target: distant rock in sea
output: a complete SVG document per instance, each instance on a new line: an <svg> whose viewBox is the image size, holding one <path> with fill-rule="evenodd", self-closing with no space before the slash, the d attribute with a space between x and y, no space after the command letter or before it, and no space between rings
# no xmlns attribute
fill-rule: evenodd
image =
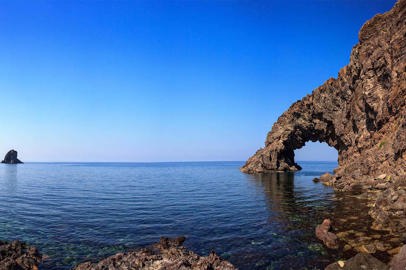
<svg viewBox="0 0 406 270"><path fill-rule="evenodd" d="M18 159L17 156L18 155L17 151L13 150L10 150L5 156L3 161L0 163L11 164L15 164L24 163Z"/></svg>

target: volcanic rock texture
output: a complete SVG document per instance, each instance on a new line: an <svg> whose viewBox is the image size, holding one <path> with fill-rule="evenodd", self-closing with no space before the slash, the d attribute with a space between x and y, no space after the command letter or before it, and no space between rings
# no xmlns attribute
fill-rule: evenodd
<svg viewBox="0 0 406 270"><path fill-rule="evenodd" d="M331 184L337 189L346 189L354 183L384 175L386 180L405 180L406 170L406 48L406 0L399 0L393 8L384 14L379 14L364 24L359 33L359 43L353 47L349 64L340 70L337 79L332 78L299 101L295 102L286 112L281 115L267 136L264 148L258 150L240 170L247 173L264 173L270 171L294 171L301 168L294 162L294 150L303 147L307 141L317 141L324 142L338 150L338 166Z"/></svg>

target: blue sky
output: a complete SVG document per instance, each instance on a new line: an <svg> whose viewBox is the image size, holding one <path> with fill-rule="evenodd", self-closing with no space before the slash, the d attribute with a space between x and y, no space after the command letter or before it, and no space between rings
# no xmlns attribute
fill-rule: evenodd
<svg viewBox="0 0 406 270"><path fill-rule="evenodd" d="M357 42L357 34L363 23L374 15L389 10L396 1L384 0L368 0L231 1L10 1L0 0L0 120L2 127L0 134L0 154L12 148L18 149L21 159L28 161L150 161L245 160L263 145L267 133L279 115L289 107L291 103L303 97L330 77L335 77L341 67L347 64L352 46ZM297 152L296 160L335 160L337 155L334 150L315 144Z"/></svg>

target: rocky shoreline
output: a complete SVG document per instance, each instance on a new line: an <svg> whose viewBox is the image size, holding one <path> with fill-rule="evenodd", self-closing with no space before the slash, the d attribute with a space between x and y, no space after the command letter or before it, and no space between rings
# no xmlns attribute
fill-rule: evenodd
<svg viewBox="0 0 406 270"><path fill-rule="evenodd" d="M229 270L237 269L232 264L220 258L215 252L211 252L208 256L200 256L191 251L187 250L183 245L183 242L187 239L184 237L172 238L161 237L160 241L150 246L136 251L121 253L114 255L95 263L87 262L80 264L73 269L76 270L91 270L114 269L122 270L129 269L148 269L152 270L157 269L174 270L179 269L210 270L208 269Z"/></svg>
<svg viewBox="0 0 406 270"><path fill-rule="evenodd" d="M353 47L349 64L340 70L337 78L331 78L304 98L296 102L280 116L267 136L264 148L259 149L240 170L246 173L257 174L275 171L295 171L301 168L294 162L294 150L303 147L307 141L317 141L324 142L338 150L338 166L333 175L323 175L319 180L339 191L349 191L358 190L367 196L371 206L370 215L374 220L373 228L395 232L406 232L406 71L406 0L399 0L391 10L383 14L379 14L364 24L359 33L359 43Z"/></svg>
<svg viewBox="0 0 406 270"><path fill-rule="evenodd" d="M200 256L184 247L183 244L186 238L182 236L174 238L161 237L160 241L147 247L123 253L118 253L97 262L84 262L74 267L73 270L101 270L108 269L127 270L132 269L159 270L185 270L189 269L198 270L208 270L212 269L221 270L232 270L237 269L229 262L222 259L213 251L208 256ZM19 241L14 241L10 242L0 242L0 270L39 270L42 262L46 256L41 255L35 247L27 245Z"/></svg>
<svg viewBox="0 0 406 270"><path fill-rule="evenodd" d="M170 238L162 237L159 242L147 247L123 253L118 253L96 262L89 261L78 264L71 270L101 270L108 269L127 270L131 269L158 270L233 270L238 269L229 262L220 258L213 250L208 256L200 256L191 251L187 250L183 245L185 237ZM41 262L46 258L36 248L16 240L11 242L0 242L0 270L37 270L41 268ZM353 257L347 260L340 260L327 266L324 270L354 270L363 269L386 270L402 270L406 269L406 245L403 245L391 259L389 263L386 264L368 253L359 253ZM330 232L330 221L326 220L316 228L316 235L326 243L327 238L328 248L337 248L337 238L334 233Z"/></svg>
<svg viewBox="0 0 406 270"><path fill-rule="evenodd" d="M0 241L0 270L38 270L38 265L43 261L43 257L38 251L36 247L28 245L17 240L9 242Z"/></svg>
<svg viewBox="0 0 406 270"><path fill-rule="evenodd" d="M317 141L324 142L338 150L338 165L333 174L325 174L313 180L332 187L337 193L349 195L342 199L356 198L363 201L367 207L366 213L358 213L358 217L349 217L331 216L315 229L317 237L328 247L364 253L350 261L347 268L338 264L327 269L360 269L350 265L363 261L375 266L369 269L406 269L406 264L401 268L395 267L392 259L390 266L379 263L370 254L382 254L388 258L399 253L398 257L405 253L406 233L406 43L406 0L398 0L394 7L386 13L377 15L363 25L359 33L359 42L352 49L349 64L339 71L337 78L331 78L308 95L296 102L280 116L266 137L265 146L248 159L240 171L251 174L261 174L276 171L296 171L301 169L294 159L294 150L303 147L307 141ZM361 223L361 218L372 219L371 223L361 225L366 227L359 231L348 229L348 224Z"/></svg>

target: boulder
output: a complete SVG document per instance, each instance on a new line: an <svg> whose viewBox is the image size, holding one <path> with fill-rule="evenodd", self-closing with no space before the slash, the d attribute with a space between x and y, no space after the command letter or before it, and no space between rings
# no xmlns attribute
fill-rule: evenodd
<svg viewBox="0 0 406 270"><path fill-rule="evenodd" d="M343 261L336 262L327 266L324 270L363 270L361 269L370 270L389 270L389 267L371 255L363 253L359 253L347 261L343 262Z"/></svg>
<svg viewBox="0 0 406 270"><path fill-rule="evenodd" d="M333 249L337 249L338 247L338 239L336 235L330 231L331 229L331 223L330 219L326 219L324 220L323 220L322 224L318 225L315 230L316 237L322 241L328 248Z"/></svg>
<svg viewBox="0 0 406 270"><path fill-rule="evenodd" d="M398 254L393 257L389 264L391 270L405 270L406 268L406 245L403 245Z"/></svg>

